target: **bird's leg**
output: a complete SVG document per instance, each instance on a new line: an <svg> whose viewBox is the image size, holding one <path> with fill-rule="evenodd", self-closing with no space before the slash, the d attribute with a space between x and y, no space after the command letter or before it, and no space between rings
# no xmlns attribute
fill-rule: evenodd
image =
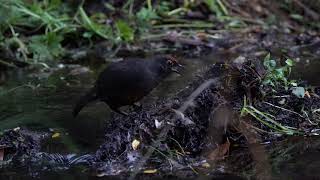
<svg viewBox="0 0 320 180"><path fill-rule="evenodd" d="M114 107L110 107L112 110L122 115L127 116L128 116L128 113L127 113L123 111L118 108Z"/></svg>

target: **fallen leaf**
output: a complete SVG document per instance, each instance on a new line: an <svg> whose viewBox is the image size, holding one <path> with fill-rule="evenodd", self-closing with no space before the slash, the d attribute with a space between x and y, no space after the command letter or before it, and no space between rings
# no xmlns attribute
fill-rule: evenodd
<svg viewBox="0 0 320 180"><path fill-rule="evenodd" d="M205 162L207 163L203 163L201 166L205 168L210 168L211 167L209 163Z"/></svg>
<svg viewBox="0 0 320 180"><path fill-rule="evenodd" d="M52 136L52 138L56 138L60 137L60 133L54 133Z"/></svg>
<svg viewBox="0 0 320 180"><path fill-rule="evenodd" d="M163 123L164 122L159 122L156 118L155 120L155 127L158 129L162 127Z"/></svg>
<svg viewBox="0 0 320 180"><path fill-rule="evenodd" d="M140 141L135 139L132 141L132 146L133 150L137 150L140 144Z"/></svg>
<svg viewBox="0 0 320 180"><path fill-rule="evenodd" d="M147 170L142 171L146 174L153 174L157 172L157 169L150 169L148 170Z"/></svg>
<svg viewBox="0 0 320 180"><path fill-rule="evenodd" d="M230 143L227 139L227 143L226 141L225 143L220 145L209 154L208 157L209 160L219 160L224 159L225 155L229 152L230 144Z"/></svg>
<svg viewBox="0 0 320 180"><path fill-rule="evenodd" d="M204 40L206 40L208 36L206 33L202 32L198 32L196 35L199 39Z"/></svg>

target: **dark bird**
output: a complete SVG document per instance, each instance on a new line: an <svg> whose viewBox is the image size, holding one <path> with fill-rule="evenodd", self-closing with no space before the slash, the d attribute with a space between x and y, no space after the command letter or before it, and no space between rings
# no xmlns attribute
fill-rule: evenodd
<svg viewBox="0 0 320 180"><path fill-rule="evenodd" d="M138 101L144 97L166 77L172 72L179 73L179 68L182 67L177 61L176 59L170 56L162 55L164 56L156 56L151 59L129 58L122 61L109 64L105 70L100 74L93 88L82 97L79 100L73 110L73 116L76 117L83 107L87 105L90 102L97 100L105 102L114 111L124 115L128 115L119 109L121 107L127 105L135 105L134 103Z"/></svg>

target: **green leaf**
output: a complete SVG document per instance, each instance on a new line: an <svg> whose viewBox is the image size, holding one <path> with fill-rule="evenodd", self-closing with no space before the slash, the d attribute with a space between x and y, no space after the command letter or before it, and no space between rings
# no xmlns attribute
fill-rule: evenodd
<svg viewBox="0 0 320 180"><path fill-rule="evenodd" d="M126 22L122 20L118 20L117 22L116 20L116 26L120 36L122 40L127 41L125 42L133 41L134 37L134 31Z"/></svg>
<svg viewBox="0 0 320 180"><path fill-rule="evenodd" d="M80 7L79 10L80 15L81 19L81 22L82 26L88 30L93 32L103 38L108 39L112 39L111 36L112 35L110 27L105 26L97 23L95 22L89 17L88 16L82 7Z"/></svg>
<svg viewBox="0 0 320 180"><path fill-rule="evenodd" d="M159 18L155 11L153 10L148 9L144 7L137 13L137 18L141 21L148 21L150 20Z"/></svg>
<svg viewBox="0 0 320 180"><path fill-rule="evenodd" d="M279 69L275 69L276 74L275 72L275 74L278 79L280 79L284 77L284 73L285 69L281 68L277 68Z"/></svg>
<svg viewBox="0 0 320 180"><path fill-rule="evenodd" d="M209 9L219 17L220 16L228 15L228 11L227 10L223 4L222 1L218 0L205 0L204 2L206 3Z"/></svg>
<svg viewBox="0 0 320 180"><path fill-rule="evenodd" d="M276 61L274 60L265 60L263 64L264 64L264 66L270 70L274 69L276 66Z"/></svg>
<svg viewBox="0 0 320 180"><path fill-rule="evenodd" d="M46 44L47 44L49 51L50 49L50 54L55 57L57 57L63 54L63 50L64 50L62 47L61 43L63 40L64 39L62 35L58 35L57 33L53 32L49 32L48 34L47 32L46 39Z"/></svg>
<svg viewBox="0 0 320 180"><path fill-rule="evenodd" d="M104 5L104 7L108 9L108 10L115 11L116 9L111 3L105 2Z"/></svg>
<svg viewBox="0 0 320 180"><path fill-rule="evenodd" d="M164 14L170 11L170 3L165 1L160 2L160 5L155 8L157 8L157 12L161 14L161 13Z"/></svg>
<svg viewBox="0 0 320 180"><path fill-rule="evenodd" d="M293 65L293 60L289 59L288 59L285 61L288 66L292 67Z"/></svg>
<svg viewBox="0 0 320 180"><path fill-rule="evenodd" d="M44 62L49 60L53 60L57 57L61 56L64 52L64 50L61 44L61 43L63 39L62 35L59 35L53 32L50 32L45 35L36 35L31 37L28 46L30 51L33 55L33 59L35 60Z"/></svg>
<svg viewBox="0 0 320 180"><path fill-rule="evenodd" d="M31 37L30 42L28 45L29 48L28 48L33 55L33 59L37 61L41 61L43 62L47 60L53 60L53 58L47 46L46 45L44 35L36 35Z"/></svg>
<svg viewBox="0 0 320 180"><path fill-rule="evenodd" d="M292 88L291 89L293 94L297 96L299 98L303 98L305 94L305 89L302 87L294 87Z"/></svg>
<svg viewBox="0 0 320 180"><path fill-rule="evenodd" d="M290 14L290 16L291 18L297 20L301 20L299 21L303 20L303 16L299 14Z"/></svg>
<svg viewBox="0 0 320 180"><path fill-rule="evenodd" d="M271 56L269 52L264 59L264 61L269 61L270 60L270 56Z"/></svg>
<svg viewBox="0 0 320 180"><path fill-rule="evenodd" d="M298 85L295 81L291 80L290 83L290 85L296 87Z"/></svg>

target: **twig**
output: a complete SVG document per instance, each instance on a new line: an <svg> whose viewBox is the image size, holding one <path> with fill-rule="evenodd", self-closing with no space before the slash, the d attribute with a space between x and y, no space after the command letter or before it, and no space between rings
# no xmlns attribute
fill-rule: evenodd
<svg viewBox="0 0 320 180"><path fill-rule="evenodd" d="M278 96L275 95L271 97L274 98L287 98L291 96L289 95L284 95Z"/></svg>
<svg viewBox="0 0 320 180"><path fill-rule="evenodd" d="M271 134L275 134L273 132L269 132L259 128L244 121L245 120L240 120L242 124L243 123L247 126L249 126L257 131L264 133Z"/></svg>
<svg viewBox="0 0 320 180"><path fill-rule="evenodd" d="M172 16L172 15L182 12L187 11L189 10L183 7L181 7L176 9L175 9L167 13L169 15L167 16Z"/></svg>
<svg viewBox="0 0 320 180"><path fill-rule="evenodd" d="M233 10L234 11L242 16L247 17L247 18L251 16L250 15L244 11L241 10L237 7L239 6L236 6L230 5L228 1L224 1L225 6L229 9Z"/></svg>
<svg viewBox="0 0 320 180"><path fill-rule="evenodd" d="M187 101L177 110L183 113L189 106L193 104L193 100L201 93L210 86L215 83L218 83L221 78L213 78L215 79L210 79L200 85L187 99Z"/></svg>
<svg viewBox="0 0 320 180"><path fill-rule="evenodd" d="M318 125L318 123L315 123L311 121L306 111L303 110L304 115L305 113L306 118L309 122L310 124L314 125Z"/></svg>
<svg viewBox="0 0 320 180"><path fill-rule="evenodd" d="M18 67L14 65L14 64L6 62L6 61L0 59L0 64L2 64L9 67L17 68Z"/></svg>
<svg viewBox="0 0 320 180"><path fill-rule="evenodd" d="M263 103L271 106L285 111L295 114L301 117L302 118L303 118L305 117L300 114L294 111L287 109L284 108L270 103L268 102L263 102Z"/></svg>

